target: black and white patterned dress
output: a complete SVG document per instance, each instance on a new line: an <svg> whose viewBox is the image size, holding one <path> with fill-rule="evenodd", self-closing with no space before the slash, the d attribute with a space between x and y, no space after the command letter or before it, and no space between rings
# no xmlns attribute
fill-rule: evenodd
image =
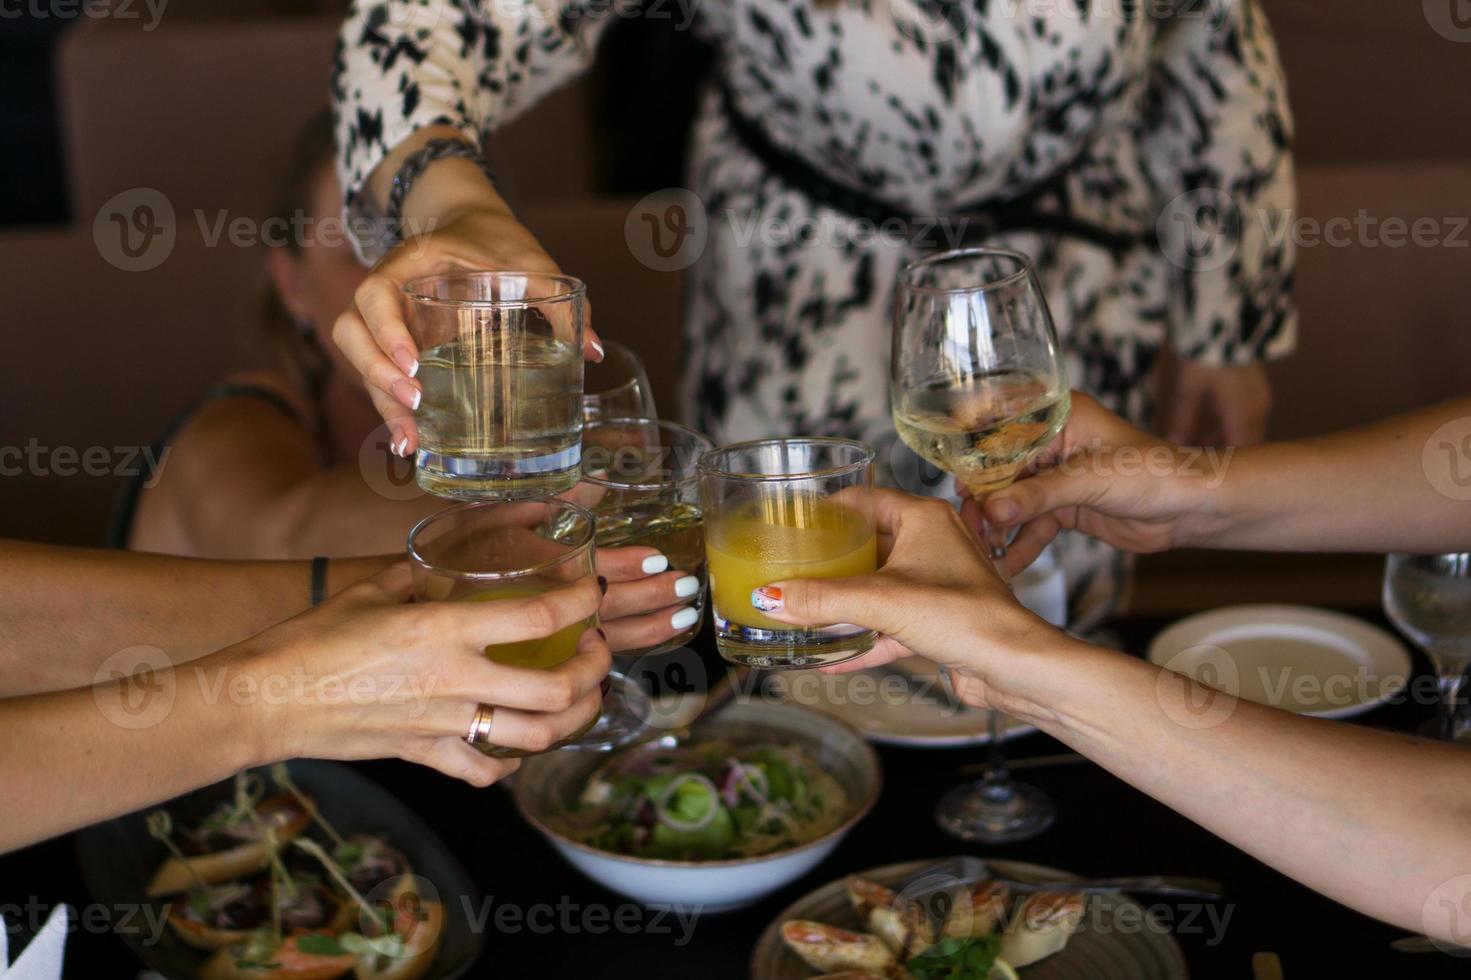
<svg viewBox="0 0 1471 980"><path fill-rule="evenodd" d="M1210 364L1238 364L1288 353L1294 344L1293 243L1271 232L1295 205L1290 116L1276 47L1257 0L951 0L702 0L694 6L696 27L717 46L719 82L707 93L693 136L690 187L704 204L708 238L687 283L688 417L719 441L798 433L842 434L870 441L886 456L893 439L887 396L891 291L897 270L928 244L942 247L959 225L929 219L980 212L1030 194L1035 210L1119 234L1123 247L1024 222L969 239L1018 249L1034 256L1068 355L1071 383L1140 422L1150 415L1150 372L1167 338L1184 357ZM343 28L335 80L341 176L349 201L384 153L418 127L448 122L478 141L588 66L599 34L612 20L609 0L564 0L560 5L522 0L357 0ZM915 221L901 234L874 235L874 225L818 200L802 182L772 166L770 151ZM1106 552L1072 541L1068 563L1075 597L1096 607L1116 590Z"/></svg>

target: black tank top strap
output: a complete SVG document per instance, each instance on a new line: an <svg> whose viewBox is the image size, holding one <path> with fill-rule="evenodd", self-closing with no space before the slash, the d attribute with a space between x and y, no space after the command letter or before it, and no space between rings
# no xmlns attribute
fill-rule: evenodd
<svg viewBox="0 0 1471 980"><path fill-rule="evenodd" d="M141 465L120 491L108 529L106 547L121 549L127 548L142 491L153 484L167 448L182 427L202 408L210 403L229 398L254 398L268 403L292 421L311 431L312 426L299 407L278 390L270 386L256 383L221 381L212 386L203 396L174 418L151 443Z"/></svg>

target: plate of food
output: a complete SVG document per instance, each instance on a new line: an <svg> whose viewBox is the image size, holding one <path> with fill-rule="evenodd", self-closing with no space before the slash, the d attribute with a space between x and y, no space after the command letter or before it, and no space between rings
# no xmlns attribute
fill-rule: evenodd
<svg viewBox="0 0 1471 980"><path fill-rule="evenodd" d="M696 724L688 737L663 739L600 756L565 752L528 758L512 783L517 810L577 869L607 887L644 903L700 906L705 913L742 907L800 877L828 855L875 803L882 779L877 755L856 731L823 715L796 707L754 701L730 704Z"/></svg>
<svg viewBox="0 0 1471 980"><path fill-rule="evenodd" d="M1186 617L1163 630L1149 646L1148 661L1240 697L1305 715L1335 719L1354 717L1390 700L1405 688L1413 667L1404 645L1390 633L1360 619L1334 611L1300 606L1263 604L1223 608Z"/></svg>
<svg viewBox="0 0 1471 980"><path fill-rule="evenodd" d="M299 759L267 770L251 771L164 804L85 829L78 834L77 852L87 886L96 902L119 907L148 902L154 907L147 919L164 927L120 933L143 962L169 980L331 980L447 980L463 975L478 957L482 940L466 917L479 898L467 873L418 817L390 794L344 765Z"/></svg>
<svg viewBox="0 0 1471 980"><path fill-rule="evenodd" d="M801 898L778 915L762 934L751 957L752 980L1085 980L1185 980L1189 975L1179 946L1166 927L1153 923L1144 908L1123 895L1087 895L1050 886L1077 877L1055 869L1013 861L986 861L995 873L1017 882L1049 882L1048 890L1021 889L990 879L963 884L936 871L947 863L928 860L878 867L825 885Z"/></svg>

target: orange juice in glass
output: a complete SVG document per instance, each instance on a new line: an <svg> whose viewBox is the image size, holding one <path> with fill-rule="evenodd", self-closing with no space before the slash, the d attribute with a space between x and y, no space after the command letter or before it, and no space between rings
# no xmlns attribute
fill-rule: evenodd
<svg viewBox="0 0 1471 980"><path fill-rule="evenodd" d="M796 628L767 617L752 604L752 591L776 581L800 578L837 578L864 574L876 570L877 551L872 508L873 452L863 444L847 440L810 438L760 441L723 447L706 455L701 463L701 500L705 515L707 565L720 654L728 661L766 669L799 669L838 663L865 653L874 643L875 633L846 623Z"/></svg>

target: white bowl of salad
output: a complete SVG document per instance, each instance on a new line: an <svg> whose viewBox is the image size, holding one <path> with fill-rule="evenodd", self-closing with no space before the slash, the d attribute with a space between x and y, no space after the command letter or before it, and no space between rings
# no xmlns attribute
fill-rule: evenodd
<svg viewBox="0 0 1471 980"><path fill-rule="evenodd" d="M577 869L606 887L646 904L672 904L714 912L744 907L796 880L824 859L877 800L882 778L877 754L854 728L824 715L798 706L753 702L731 704L696 727L691 736L675 745L651 743L597 756L567 751L528 758L514 780L513 795L518 809Z"/></svg>

